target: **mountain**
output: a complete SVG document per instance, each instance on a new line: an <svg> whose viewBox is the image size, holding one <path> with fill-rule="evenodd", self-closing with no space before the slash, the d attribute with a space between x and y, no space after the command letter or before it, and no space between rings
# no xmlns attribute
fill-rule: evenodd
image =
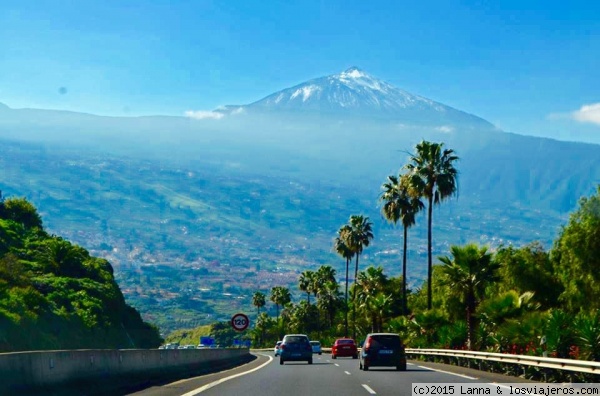
<svg viewBox="0 0 600 396"><path fill-rule="evenodd" d="M247 113L245 114L277 113L322 114L347 117L366 117L371 119L392 120L415 123L421 125L458 125L465 127L484 129L496 129L492 124L480 118L426 98L407 92L373 76L355 66L340 73L310 80L292 87L281 90L248 105L227 107L215 111L225 114Z"/></svg>

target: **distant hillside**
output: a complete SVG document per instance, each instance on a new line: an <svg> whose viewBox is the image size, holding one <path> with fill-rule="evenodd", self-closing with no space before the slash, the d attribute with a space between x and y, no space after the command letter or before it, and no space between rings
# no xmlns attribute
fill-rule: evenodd
<svg viewBox="0 0 600 396"><path fill-rule="evenodd" d="M127 304L113 276L113 269L106 260L90 256L86 250L55 235L50 235L43 229L41 219L33 205L21 198L2 199L0 194L0 352L28 350L108 348L145 348L156 347L161 341L156 327L142 321L140 314Z"/></svg>
<svg viewBox="0 0 600 396"><path fill-rule="evenodd" d="M185 165L153 159L138 159L87 152L75 153L56 146L0 142L0 167L4 173L0 186L7 193L24 195L41 209L48 228L87 248L95 255L109 260L115 268L115 277L128 302L141 311L145 319L160 326L162 332L223 320L239 310L252 314L251 295L256 289L267 290L274 285L296 285L299 272L325 264L332 265L342 275L344 261L332 252L332 243L336 231L352 214L365 213L374 221L375 239L361 259L361 266L382 265L391 275L400 273L401 232L386 223L379 212L377 198L386 173L371 175L350 188L347 184L301 178L291 172L287 175L270 175L206 159ZM566 219L554 212L528 208L511 201L502 201L502 194L494 202L461 191L460 196L435 210L434 227L434 251L436 255L447 254L450 244L477 241L495 246L501 243L520 245L539 239L547 247L555 237L559 227ZM426 223L421 215L409 235L409 282L419 286L425 273ZM495 179L487 179L483 165L482 174L481 187Z"/></svg>

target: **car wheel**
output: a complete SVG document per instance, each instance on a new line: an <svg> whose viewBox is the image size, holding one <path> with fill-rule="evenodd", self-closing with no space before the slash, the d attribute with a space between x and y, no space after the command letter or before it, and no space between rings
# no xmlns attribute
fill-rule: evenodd
<svg viewBox="0 0 600 396"><path fill-rule="evenodd" d="M280 358L280 365L283 365L284 364L284 360Z"/></svg>
<svg viewBox="0 0 600 396"><path fill-rule="evenodd" d="M322 352L319 352L318 355L322 355Z"/></svg>
<svg viewBox="0 0 600 396"><path fill-rule="evenodd" d="M406 364L400 364L402 365L398 365L396 368L397 371L406 371L407 369Z"/></svg>
<svg viewBox="0 0 600 396"><path fill-rule="evenodd" d="M363 368L364 371L368 371L369 367L366 365L364 365Z"/></svg>
<svg viewBox="0 0 600 396"><path fill-rule="evenodd" d="M353 358L354 359L358 359L358 355L354 355Z"/></svg>
<svg viewBox="0 0 600 396"><path fill-rule="evenodd" d="M337 359L336 355L332 354L332 359Z"/></svg>
<svg viewBox="0 0 600 396"><path fill-rule="evenodd" d="M313 364L313 362L312 358L308 360L308 364Z"/></svg>

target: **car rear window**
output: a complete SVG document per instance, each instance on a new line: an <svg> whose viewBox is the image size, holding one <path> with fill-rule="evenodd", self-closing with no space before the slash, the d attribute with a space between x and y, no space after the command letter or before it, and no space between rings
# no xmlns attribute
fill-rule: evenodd
<svg viewBox="0 0 600 396"><path fill-rule="evenodd" d="M396 335L372 335L371 338L371 346L377 348L382 348L380 347L397 349L397 348L401 347L400 337Z"/></svg>
<svg viewBox="0 0 600 396"><path fill-rule="evenodd" d="M286 337L284 341L289 344L292 343L307 343L308 341L309 340L305 337L299 336L288 336L290 337Z"/></svg>
<svg viewBox="0 0 600 396"><path fill-rule="evenodd" d="M311 346L312 345L316 345L314 346L320 345L320 342L318 341L310 341Z"/></svg>
<svg viewBox="0 0 600 396"><path fill-rule="evenodd" d="M345 340L338 340L337 343L338 345L343 344L354 344L354 341L349 339Z"/></svg>

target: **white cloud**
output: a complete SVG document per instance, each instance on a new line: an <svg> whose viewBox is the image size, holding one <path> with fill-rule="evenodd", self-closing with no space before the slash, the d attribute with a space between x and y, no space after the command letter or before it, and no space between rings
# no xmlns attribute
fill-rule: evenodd
<svg viewBox="0 0 600 396"><path fill-rule="evenodd" d="M580 109L571 113L571 117L577 121L582 122L591 123L595 124L600 125L600 103L595 103L593 104L583 105Z"/></svg>
<svg viewBox="0 0 600 396"><path fill-rule="evenodd" d="M445 133L449 133L454 131L454 129L452 126L444 125L436 128L435 129L440 132Z"/></svg>
<svg viewBox="0 0 600 396"><path fill-rule="evenodd" d="M197 110L195 111L191 110L190 110L185 112L185 116L190 118L202 120L203 119L213 119L217 120L223 118L225 114L221 113L212 111Z"/></svg>

